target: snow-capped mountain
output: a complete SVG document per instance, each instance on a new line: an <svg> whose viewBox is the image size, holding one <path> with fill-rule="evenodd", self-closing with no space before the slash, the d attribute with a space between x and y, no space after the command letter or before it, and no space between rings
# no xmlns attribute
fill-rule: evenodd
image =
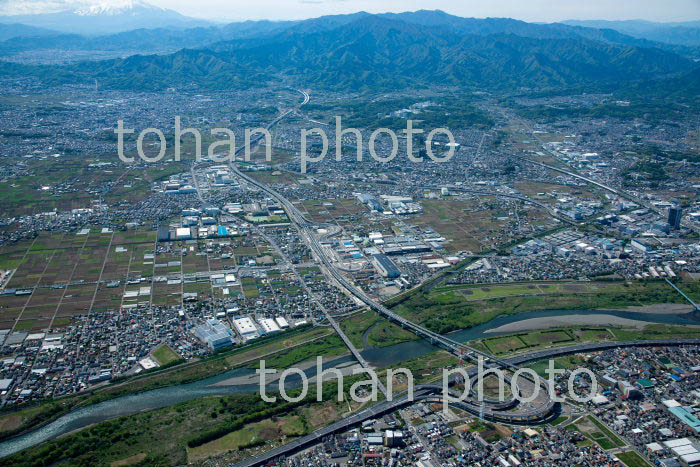
<svg viewBox="0 0 700 467"><path fill-rule="evenodd" d="M0 11L0 23L16 23L58 31L90 35L122 32L142 28L186 28L212 25L208 21L187 17L171 10L152 5L142 0L99 0L95 1L83 0L16 0L2 4Z"/></svg>
<svg viewBox="0 0 700 467"><path fill-rule="evenodd" d="M110 0L93 3L77 8L73 12L78 15L84 16L105 15L112 16L126 14L134 15L144 10L149 10L155 13L160 12L167 11L166 9L155 6L139 0Z"/></svg>

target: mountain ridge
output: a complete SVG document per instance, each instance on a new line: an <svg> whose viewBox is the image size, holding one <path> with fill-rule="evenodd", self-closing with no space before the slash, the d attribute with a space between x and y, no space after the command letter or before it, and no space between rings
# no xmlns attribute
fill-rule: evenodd
<svg viewBox="0 0 700 467"><path fill-rule="evenodd" d="M174 28L140 28L126 32L90 37L77 37L75 33L63 34L58 32L38 34L29 34L31 41L16 32L8 31L6 41L0 44L0 53L7 56L25 51L57 49L66 50L88 50L104 51L125 49L132 53L160 53L185 48L199 48L212 46L216 43L248 38L262 38L278 33L292 34L296 32L311 33L328 31L366 17L376 17L429 27L440 27L452 34L464 35L468 34L483 35L499 33L511 33L525 37L542 38L568 38L575 36L605 42L643 47L654 47L691 58L700 58L700 49L660 43L632 37L611 29L598 29L554 23L548 24L534 24L508 18L490 18L482 19L457 17L438 10L419 10L414 12L375 14L359 12L353 14L325 16L302 21L250 21L231 23L221 26L204 26L182 29ZM4 29L12 29L0 24L0 37Z"/></svg>
<svg viewBox="0 0 700 467"><path fill-rule="evenodd" d="M580 26L592 28L603 28L612 29L624 34L637 38L640 38L657 42L683 46L696 47L700 47L700 20L696 21L677 22L667 23L658 23L640 20L609 21L605 20L568 20L562 22L563 24Z"/></svg>
<svg viewBox="0 0 700 467"><path fill-rule="evenodd" d="M287 81L328 90L387 90L434 85L493 90L533 88L641 81L686 73L696 67L693 62L676 54L656 48L613 42L609 39L599 38L600 32L590 33L596 38L586 38L570 27L533 25L515 20L467 20L442 13L414 13L407 22L399 16L360 14L319 18L288 25L263 37L243 38L214 43L200 49L186 49L167 55L138 55L126 58L74 64L70 66L27 68L27 72L55 82L65 81L68 75L73 82L98 80L103 86L136 89L222 89L252 86ZM18 73L19 67L5 67L7 73ZM481 28L482 35L471 33L475 28Z"/></svg>

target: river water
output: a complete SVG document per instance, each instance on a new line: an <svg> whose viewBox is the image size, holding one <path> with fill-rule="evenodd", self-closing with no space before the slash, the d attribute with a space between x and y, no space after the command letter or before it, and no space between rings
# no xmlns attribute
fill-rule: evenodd
<svg viewBox="0 0 700 467"><path fill-rule="evenodd" d="M75 410L40 428L25 434L0 443L0 457L4 457L62 435L102 421L155 409L206 396L219 396L244 393L256 393L259 389L258 384L216 385L221 381L235 377L254 374L254 369L238 368L219 375L190 383L153 390L117 398ZM617 317L653 323L676 324L700 324L700 320L691 314L655 314L621 311L575 310L545 310L500 316L486 323L449 334L450 338L462 342L505 333L485 333L500 326L533 318L552 317L571 315L613 315ZM362 351L363 357L375 367L383 367L424 355L436 349L426 341L418 340L381 348L372 348ZM351 355L331 360L324 364L324 368L331 367L353 361ZM287 386L292 387L298 385L299 377L293 375L286 379ZM310 379L316 372L314 366L304 371ZM276 383L270 390L277 389Z"/></svg>

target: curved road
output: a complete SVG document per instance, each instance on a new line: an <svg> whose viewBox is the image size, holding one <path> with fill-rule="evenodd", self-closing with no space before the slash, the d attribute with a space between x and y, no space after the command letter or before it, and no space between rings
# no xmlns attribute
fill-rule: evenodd
<svg viewBox="0 0 700 467"><path fill-rule="evenodd" d="M413 402L405 394L391 401L384 401L296 440L273 449L267 452L236 464L237 467L249 467L263 465L274 460L294 453L320 442L324 437L344 431L365 421L379 417L411 404L417 400L436 399L436 387L440 394L442 390L439 386L429 385L423 385L415 387ZM700 339L658 339L617 342L609 342L585 344L533 352L508 358L507 361L515 365L568 354L597 351L614 348L660 346L700 345ZM550 411L546 414L540 414L536 417L526 414L505 414L491 418L485 417L492 420L515 424L520 423L534 423L547 420L556 406L550 402ZM475 415L479 415L479 408L473 405L453 404Z"/></svg>

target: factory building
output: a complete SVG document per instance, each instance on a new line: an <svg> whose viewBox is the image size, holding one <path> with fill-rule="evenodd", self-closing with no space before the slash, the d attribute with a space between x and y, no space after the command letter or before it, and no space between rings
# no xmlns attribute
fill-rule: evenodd
<svg viewBox="0 0 700 467"><path fill-rule="evenodd" d="M195 336L208 345L213 351L231 346L233 343L231 339L231 331L227 326L217 319L211 319L208 320L202 325L195 328L193 332Z"/></svg>
<svg viewBox="0 0 700 467"><path fill-rule="evenodd" d="M158 242L166 242L170 241L170 232L168 228L166 227L160 227L157 232L157 238Z"/></svg>
<svg viewBox="0 0 700 467"><path fill-rule="evenodd" d="M233 325L236 330L243 339L247 341L254 339L259 337L259 333L253 322L250 318L246 317L243 317L233 320Z"/></svg>
<svg viewBox="0 0 700 467"><path fill-rule="evenodd" d="M357 198L361 203L366 205L369 208L367 209L379 211L381 210L381 205L376 199L373 195L367 194L357 194Z"/></svg>
<svg viewBox="0 0 700 467"><path fill-rule="evenodd" d="M258 321L260 324L264 333L264 334L268 334L276 332L278 332L281 330L280 328L275 321L276 320L271 319L267 318L269 319L259 319Z"/></svg>
<svg viewBox="0 0 700 467"><path fill-rule="evenodd" d="M386 256L381 254L373 255L372 262L375 267L379 273L383 276L388 278L393 279L400 277L401 273L394 263Z"/></svg>
<svg viewBox="0 0 700 467"><path fill-rule="evenodd" d="M192 238L191 228L187 227L176 228L176 237L175 235L176 240L188 240Z"/></svg>
<svg viewBox="0 0 700 467"><path fill-rule="evenodd" d="M275 321L279 327L279 328L283 330L289 328L289 324L287 320L283 317L279 317L275 318Z"/></svg>

